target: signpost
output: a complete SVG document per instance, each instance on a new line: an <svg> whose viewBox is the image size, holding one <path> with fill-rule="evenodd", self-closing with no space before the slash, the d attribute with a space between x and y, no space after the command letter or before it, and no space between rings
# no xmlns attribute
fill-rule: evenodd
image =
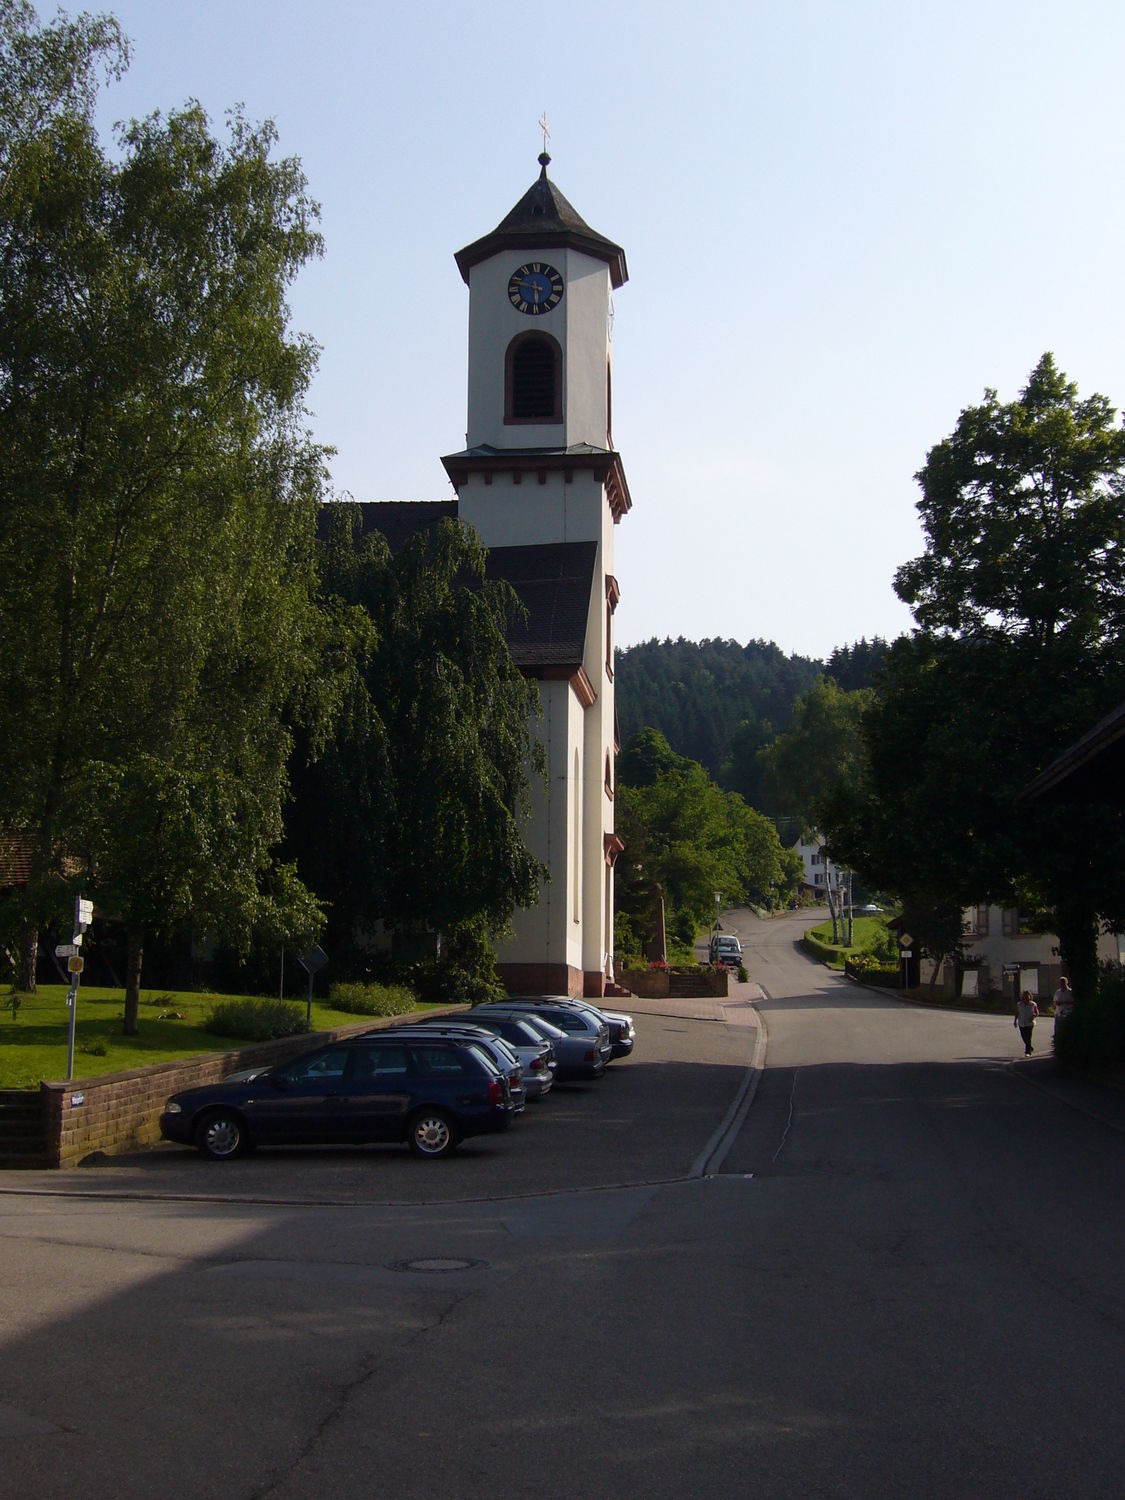
<svg viewBox="0 0 1125 1500"><path fill-rule="evenodd" d="M93 918L93 902L87 899L76 896L75 904L73 936L71 944L61 944L56 947L56 957L67 958L67 968L72 977L66 1003L69 1008L67 1082L73 1079L77 998L81 975L84 968L84 961L80 954L83 937Z"/></svg>
<svg viewBox="0 0 1125 1500"><path fill-rule="evenodd" d="M298 955L298 961L305 970L308 976L307 1022L311 1027L311 1013L313 982L314 975L320 971L328 962L328 956L319 945L315 945L310 951Z"/></svg>

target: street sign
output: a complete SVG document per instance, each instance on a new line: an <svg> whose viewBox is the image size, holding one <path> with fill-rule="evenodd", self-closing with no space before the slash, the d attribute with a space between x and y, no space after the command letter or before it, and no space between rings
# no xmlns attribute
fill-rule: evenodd
<svg viewBox="0 0 1125 1500"><path fill-rule="evenodd" d="M69 973L74 974L81 974L84 970L84 960L81 956L73 955L68 958L67 968Z"/></svg>
<svg viewBox="0 0 1125 1500"><path fill-rule="evenodd" d="M63 943L56 945L54 952L56 958L72 958L78 955L80 950L78 944L74 943Z"/></svg>
<svg viewBox="0 0 1125 1500"><path fill-rule="evenodd" d="M93 920L93 901L76 896L75 905L75 917L74 924L76 932L85 930Z"/></svg>
<svg viewBox="0 0 1125 1500"><path fill-rule="evenodd" d="M900 946L905 950L913 948L914 944L914 939L909 933L903 933L900 939Z"/></svg>
<svg viewBox="0 0 1125 1500"><path fill-rule="evenodd" d="M328 955L316 944L309 952L298 955L298 960L307 973L311 976L320 971L329 961Z"/></svg>

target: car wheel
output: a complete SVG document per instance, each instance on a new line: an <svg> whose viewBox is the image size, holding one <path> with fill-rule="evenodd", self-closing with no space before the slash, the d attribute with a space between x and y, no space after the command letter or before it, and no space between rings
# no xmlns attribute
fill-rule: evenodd
<svg viewBox="0 0 1125 1500"><path fill-rule="evenodd" d="M230 1159L246 1149L247 1143L244 1126L240 1118L235 1112L223 1109L215 1109L207 1112L201 1119L196 1129L196 1143L200 1151L208 1157L218 1160Z"/></svg>
<svg viewBox="0 0 1125 1500"><path fill-rule="evenodd" d="M424 1157L435 1158L448 1155L457 1147L458 1139L452 1120L441 1108L419 1110L411 1120L408 1139L410 1148L414 1154Z"/></svg>

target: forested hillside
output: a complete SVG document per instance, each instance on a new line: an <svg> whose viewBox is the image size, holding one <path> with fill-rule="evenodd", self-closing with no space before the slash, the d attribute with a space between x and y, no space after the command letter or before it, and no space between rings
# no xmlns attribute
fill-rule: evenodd
<svg viewBox="0 0 1125 1500"><path fill-rule="evenodd" d="M682 638L648 641L617 653L615 676L619 722L623 746L645 727L659 729L675 752L699 762L717 777L729 755L733 734L743 722L755 726L755 740L765 744L790 722L794 702L811 688L820 674L829 673L845 689L868 685L887 647L881 639L835 650L827 663L798 655L786 656L775 643L759 640L742 645L732 640L687 641Z"/></svg>

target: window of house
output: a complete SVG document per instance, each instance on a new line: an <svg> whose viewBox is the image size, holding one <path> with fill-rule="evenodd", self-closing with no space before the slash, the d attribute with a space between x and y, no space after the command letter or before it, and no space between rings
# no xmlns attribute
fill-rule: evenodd
<svg viewBox="0 0 1125 1500"><path fill-rule="evenodd" d="M1033 933L1032 914L1028 909L1009 909L1002 912L1002 930L1004 935L1023 935Z"/></svg>
<svg viewBox="0 0 1125 1500"><path fill-rule="evenodd" d="M561 401L561 349L556 340L547 334L534 332L519 335L509 344L505 362L505 421L509 423L532 422L557 422L562 420Z"/></svg>
<svg viewBox="0 0 1125 1500"><path fill-rule="evenodd" d="M988 906L977 905L963 909L962 917L962 933L967 936L979 937L988 935L989 929L989 921Z"/></svg>

